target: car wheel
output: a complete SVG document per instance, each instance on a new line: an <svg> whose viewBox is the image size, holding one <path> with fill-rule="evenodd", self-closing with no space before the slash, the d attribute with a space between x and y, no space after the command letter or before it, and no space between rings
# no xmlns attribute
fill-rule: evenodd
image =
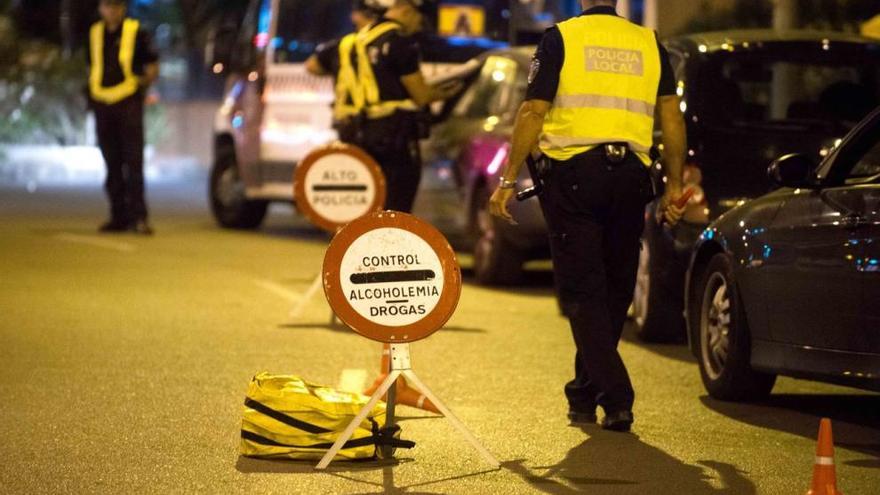
<svg viewBox="0 0 880 495"><path fill-rule="evenodd" d="M664 286L661 268L664 264L674 263L655 248L656 241L652 241L652 226L648 226L643 237L633 301L633 319L636 324L635 333L640 340L647 342L675 342L683 340L686 335L681 292Z"/></svg>
<svg viewBox="0 0 880 495"><path fill-rule="evenodd" d="M765 399L772 390L776 376L755 371L750 367L750 337L746 317L737 290L730 258L723 252L712 257L703 275L698 291L699 320L698 325L699 366L703 383L710 395L716 399L736 401Z"/></svg>
<svg viewBox="0 0 880 495"><path fill-rule="evenodd" d="M210 179L210 202L213 214L218 223L223 227L241 229L253 229L260 226L267 212L268 202L250 200L246 198L244 184L240 176L234 152L230 147L224 147L217 150L216 156Z"/></svg>
<svg viewBox="0 0 880 495"><path fill-rule="evenodd" d="M482 188L477 194L478 201L472 217L472 233L476 239L473 251L473 262L475 277L480 284L489 285L510 285L518 283L522 277L524 258L523 253L505 239L501 227L501 220L491 215L488 208L489 193Z"/></svg>

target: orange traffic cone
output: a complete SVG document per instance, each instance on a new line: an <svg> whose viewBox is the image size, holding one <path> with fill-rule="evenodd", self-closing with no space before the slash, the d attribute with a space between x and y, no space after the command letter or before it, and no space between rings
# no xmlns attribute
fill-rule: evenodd
<svg viewBox="0 0 880 495"><path fill-rule="evenodd" d="M831 420L827 418L823 418L820 423L817 448L811 487L806 495L843 495L836 487L836 475L833 456L833 442Z"/></svg>
<svg viewBox="0 0 880 495"><path fill-rule="evenodd" d="M396 382L396 398L397 404L405 405L440 414L439 409L423 394L408 385L405 379L401 375ZM380 368L381 375L374 381L373 385L365 391L365 395L372 395L379 387L385 379L390 371L390 344L384 344Z"/></svg>

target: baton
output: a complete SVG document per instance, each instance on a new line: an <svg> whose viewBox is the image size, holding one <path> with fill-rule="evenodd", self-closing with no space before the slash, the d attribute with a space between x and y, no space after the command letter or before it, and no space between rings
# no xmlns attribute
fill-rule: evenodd
<svg viewBox="0 0 880 495"><path fill-rule="evenodd" d="M521 202L533 197L541 194L543 190L543 184L539 176L536 162L530 153L527 157L526 160L527 167L533 183L532 186L516 193L516 199Z"/></svg>
<svg viewBox="0 0 880 495"><path fill-rule="evenodd" d="M673 206L679 209L684 208L688 202L695 192L693 188L688 188L682 195L679 199L673 202ZM661 213L660 218L660 223L662 224L666 222L666 218Z"/></svg>

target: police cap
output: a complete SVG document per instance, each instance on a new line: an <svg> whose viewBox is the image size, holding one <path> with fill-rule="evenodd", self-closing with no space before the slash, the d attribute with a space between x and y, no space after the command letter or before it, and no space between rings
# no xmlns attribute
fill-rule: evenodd
<svg viewBox="0 0 880 495"><path fill-rule="evenodd" d="M408 3L425 15L431 15L436 9L436 4L435 0L402 0ZM386 9L393 7L396 2L401 0L365 0L368 2L379 5L381 8Z"/></svg>
<svg viewBox="0 0 880 495"><path fill-rule="evenodd" d="M376 0L354 0L352 3L352 10L365 12L373 14L378 16L384 14L386 7L382 5L380 1Z"/></svg>

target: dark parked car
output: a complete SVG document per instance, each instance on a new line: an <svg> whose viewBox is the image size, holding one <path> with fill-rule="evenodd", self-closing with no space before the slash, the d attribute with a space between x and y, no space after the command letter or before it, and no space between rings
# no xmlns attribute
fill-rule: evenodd
<svg viewBox="0 0 880 495"><path fill-rule="evenodd" d="M814 32L741 31L697 34L671 39L666 42L676 74L688 129L689 154L685 180L698 190L682 223L671 231L653 222L647 222L634 307L639 337L652 341L681 339L685 335L682 298L685 273L694 243L707 224L728 209L770 191L773 186L765 177L766 167L773 158L789 153L801 153L817 158L880 103L880 43L851 35Z"/></svg>
<svg viewBox="0 0 880 495"><path fill-rule="evenodd" d="M698 361L704 385L712 397L729 400L755 399L769 394L777 374L815 379L880 391L880 108L839 143L817 168L810 155L794 154L779 159L770 167L769 174L783 188L725 213L700 234L688 271L686 296L689 344Z"/></svg>
<svg viewBox="0 0 880 495"><path fill-rule="evenodd" d="M726 210L769 191L773 187L764 175L768 162L784 153L804 153L817 158L880 102L880 42L840 33L756 31L701 33L665 41L675 71L688 129L689 155L684 177L688 186L698 190L687 209L683 222L671 231L647 221L633 312L640 337L646 340L684 339L683 297L684 276L694 243L707 224ZM427 167L446 169L453 192L431 205L445 215L444 232L464 232L465 243L473 246L477 279L485 283L514 283L519 279L524 261L549 256L545 227L536 199L515 205L513 213L521 225L512 227L489 216L484 207L507 155L507 146L516 111L524 95L529 61L534 49L526 47L494 51L483 55L457 74L469 84L462 97L444 108L443 118L422 147ZM436 199L440 189L427 180L423 182L422 197ZM434 170L425 177L443 177Z"/></svg>

